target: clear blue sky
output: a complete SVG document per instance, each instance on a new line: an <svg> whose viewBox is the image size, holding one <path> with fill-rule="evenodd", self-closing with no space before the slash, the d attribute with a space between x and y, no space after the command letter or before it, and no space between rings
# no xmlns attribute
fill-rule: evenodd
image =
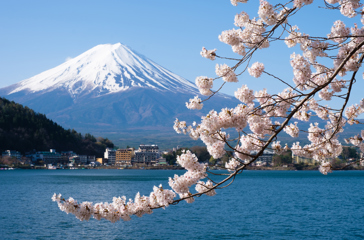
<svg viewBox="0 0 364 240"><path fill-rule="evenodd" d="M120 42L142 54L175 73L193 82L196 76L203 76L216 77L214 70L216 63L201 57L199 53L203 45L208 49L217 48L220 55L237 57L231 52L230 47L219 41L217 36L224 30L234 28L234 15L244 10L255 17L259 1L255 0L250 4L240 4L236 7L232 6L229 0L187 0L183 1L149 0L132 1L128 0L107 0L103 1L83 0L74 1L64 0L60 1L38 0L31 1L25 0L1 1L0 9L0 88L13 84L61 64L69 57L74 57L99 44ZM345 19L337 12L325 10L321 12L317 7L308 7L295 17L293 24L297 25L305 32L313 35L317 34L326 35L336 19ZM292 69L289 64L289 57L292 52L301 52L297 49L288 49L284 44L279 43L277 48L262 51L252 60L263 62L268 70L287 80L292 83ZM234 89L245 83L256 91L266 87L270 92L279 91L284 87L268 77L254 79L246 74L240 77L240 83L226 87L223 92L233 95ZM363 80L360 76L357 81L361 84L357 89L364 89ZM354 94L357 102L362 96L358 90ZM322 5L324 1L317 1ZM359 17L355 21L360 23Z"/></svg>

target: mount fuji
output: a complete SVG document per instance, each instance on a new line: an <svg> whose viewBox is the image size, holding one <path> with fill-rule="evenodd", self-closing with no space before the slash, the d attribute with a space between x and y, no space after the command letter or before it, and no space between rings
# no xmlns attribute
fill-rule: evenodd
<svg viewBox="0 0 364 240"><path fill-rule="evenodd" d="M100 96L112 93L121 92L135 87L146 88L162 91L196 92L196 87L190 82L174 74L143 56L133 51L120 43L112 45L110 44L99 45L68 61L54 68L10 86L8 94L10 95L25 91L28 93L49 92L58 89L65 89L74 100L83 95L91 94L94 96Z"/></svg>
<svg viewBox="0 0 364 240"><path fill-rule="evenodd" d="M65 128L73 128L82 132L108 132L146 130L172 129L173 122L176 117L190 121L198 120L204 114L213 108L219 110L223 107L235 107L239 101L229 95L217 94L205 104L204 111L194 111L186 109L185 102L199 94L197 87L189 81L173 73L140 54L121 44L117 43L99 45L60 65L30 78L4 88L0 89L0 96L4 97L24 105L38 112L42 113Z"/></svg>

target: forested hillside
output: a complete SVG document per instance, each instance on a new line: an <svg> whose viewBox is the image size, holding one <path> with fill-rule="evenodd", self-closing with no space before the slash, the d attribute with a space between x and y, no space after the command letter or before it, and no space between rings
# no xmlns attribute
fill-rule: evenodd
<svg viewBox="0 0 364 240"><path fill-rule="evenodd" d="M56 149L58 152L63 151L73 151L78 154L95 155L101 157L106 147L114 147L114 144L110 140L102 138L96 138L90 134L86 134L83 136L82 134L70 129L66 130L56 123L50 120L44 115L33 111L33 110L16 103L0 97L0 152L8 149L20 151L23 154L34 149L38 151L47 151L50 149Z"/></svg>

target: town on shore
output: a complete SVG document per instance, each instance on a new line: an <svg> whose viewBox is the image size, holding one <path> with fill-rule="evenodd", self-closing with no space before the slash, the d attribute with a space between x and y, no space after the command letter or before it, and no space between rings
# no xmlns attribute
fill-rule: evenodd
<svg viewBox="0 0 364 240"><path fill-rule="evenodd" d="M118 149L106 148L102 158L94 156L80 155L72 151L67 151L57 152L54 148L47 151L38 151L34 150L23 155L18 151L14 150L7 150L3 152L0 161L0 170L7 170L16 168L31 169L86 169L93 168L116 169L182 169L176 162L177 156L181 154L182 150L190 150L198 156L199 161L208 163L210 169L224 169L225 164L232 155L228 152L220 159L215 159L208 154L206 147L196 146L189 148L183 148L177 147L167 151L161 151L157 145L147 145L141 144L138 149L128 147L124 149ZM313 170L319 167L318 162L312 159L301 157L294 155L289 151L281 155L275 155L273 151L265 150L263 154L253 163L246 168L252 170ZM348 147L344 147L343 153L336 159L332 163L335 168L343 168L347 162L356 163L345 169L353 169L364 170L364 161L359 162L358 159L362 158L355 148Z"/></svg>

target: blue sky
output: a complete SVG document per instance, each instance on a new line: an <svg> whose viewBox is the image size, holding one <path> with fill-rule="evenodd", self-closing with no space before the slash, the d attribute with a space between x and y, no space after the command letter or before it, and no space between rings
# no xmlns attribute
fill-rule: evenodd
<svg viewBox="0 0 364 240"><path fill-rule="evenodd" d="M249 1L253 4L240 4L236 7L232 6L229 0L187 0L183 1L149 0L132 1L128 0L112 0L100 1L88 0L71 1L67 0L57 1L42 0L28 1L13 0L0 3L0 88L13 84L61 64L69 57L74 57L99 44L120 42L142 54L175 73L193 82L196 76L204 76L215 77L215 64L223 61L212 61L202 58L199 53L203 45L208 49L217 48L219 55L237 57L228 46L218 40L218 35L224 30L234 28L234 15L244 10L251 16L256 16L259 0ZM321 11L315 6L302 9L301 13L295 16L293 24L297 25L305 32L313 35L317 34L326 35L336 19L346 19L337 12L326 10ZM288 49L283 43L277 43L276 48L261 51L251 62L260 61L266 65L266 69L292 83L292 69L289 63L289 57L292 52L301 52L297 49ZM266 88L271 92L280 91L285 87L267 76L257 79L246 74L239 77L240 83L230 85L224 88L223 92L233 95L235 89L244 83L255 90ZM362 96L358 90L354 94L355 102L359 102ZM358 89L364 87L362 78L360 76ZM320 6L324 1L318 1ZM360 23L359 17L355 21Z"/></svg>

